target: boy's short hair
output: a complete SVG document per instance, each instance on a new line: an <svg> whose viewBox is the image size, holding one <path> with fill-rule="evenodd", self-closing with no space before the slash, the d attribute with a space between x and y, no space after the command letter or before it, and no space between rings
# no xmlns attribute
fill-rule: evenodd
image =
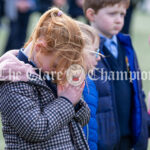
<svg viewBox="0 0 150 150"><path fill-rule="evenodd" d="M121 2L125 4L126 8L128 8L130 4L130 0L84 0L83 7L84 12L86 15L86 11L88 8L92 8L95 12L96 13L97 13L99 9L109 6L113 6L114 5Z"/></svg>

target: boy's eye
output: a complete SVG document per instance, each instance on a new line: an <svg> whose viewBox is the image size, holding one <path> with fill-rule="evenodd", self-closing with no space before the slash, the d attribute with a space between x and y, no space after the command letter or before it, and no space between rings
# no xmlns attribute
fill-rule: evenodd
<svg viewBox="0 0 150 150"><path fill-rule="evenodd" d="M124 17L125 15L125 13L121 13L120 15Z"/></svg>
<svg viewBox="0 0 150 150"><path fill-rule="evenodd" d="M113 15L112 16L117 14L115 13L117 12L111 12L113 13L109 13L109 15Z"/></svg>

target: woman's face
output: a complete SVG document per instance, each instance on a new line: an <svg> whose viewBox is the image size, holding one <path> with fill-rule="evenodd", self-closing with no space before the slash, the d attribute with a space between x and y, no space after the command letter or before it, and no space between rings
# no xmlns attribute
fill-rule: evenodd
<svg viewBox="0 0 150 150"><path fill-rule="evenodd" d="M51 53L45 53L40 52L36 53L34 57L34 61L38 68L41 68L42 72L48 72L52 71L52 68L50 68L52 59L53 58L53 54Z"/></svg>

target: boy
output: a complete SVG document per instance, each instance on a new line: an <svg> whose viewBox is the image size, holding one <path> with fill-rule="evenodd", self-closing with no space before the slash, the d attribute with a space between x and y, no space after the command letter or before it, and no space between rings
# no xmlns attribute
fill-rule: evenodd
<svg viewBox="0 0 150 150"><path fill-rule="evenodd" d="M141 78L134 78L133 72L136 72L139 76L140 72L136 56L131 43L130 37L119 33L124 25L124 18L126 14L126 11L129 6L130 0L85 0L83 6L84 12L92 27L97 29L102 42L100 48L105 57L102 58L97 65L98 71L95 72L95 78L94 82L98 93L98 97L97 110L96 114L97 124L91 125L89 123L89 127L88 132L92 131L93 127L98 125L97 132L99 137L89 134L88 141L90 143L94 141L98 143L94 150L96 149L101 150L128 150L134 148L137 150L146 150L147 148L148 131L147 124L147 115L146 106L144 100L144 94L142 90ZM88 88L91 93L87 97L87 93L84 89L84 97L86 96L85 100L89 102L89 104L93 104L92 95L93 95L92 91L93 89L88 84Z"/></svg>

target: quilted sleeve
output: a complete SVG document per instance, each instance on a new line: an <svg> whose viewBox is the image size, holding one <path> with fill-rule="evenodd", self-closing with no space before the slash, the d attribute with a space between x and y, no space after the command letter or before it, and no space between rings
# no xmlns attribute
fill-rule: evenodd
<svg viewBox="0 0 150 150"><path fill-rule="evenodd" d="M79 109L76 111L75 117L74 117L76 121L80 123L82 127L86 125L89 121L90 117L90 110L88 106L85 101L81 98L78 104Z"/></svg>

